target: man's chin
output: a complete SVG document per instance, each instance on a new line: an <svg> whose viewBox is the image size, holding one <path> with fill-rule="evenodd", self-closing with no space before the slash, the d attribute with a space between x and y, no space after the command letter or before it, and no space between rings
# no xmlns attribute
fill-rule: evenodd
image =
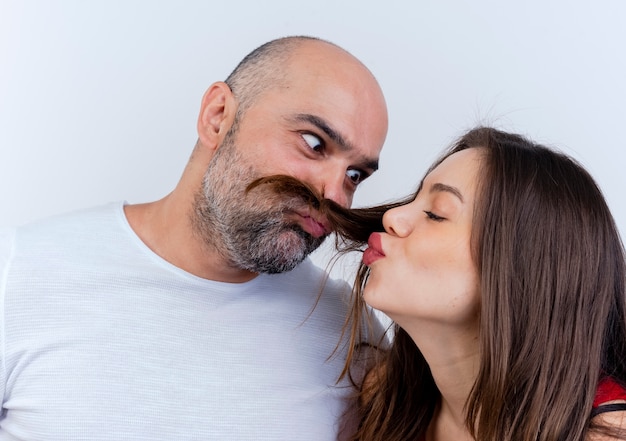
<svg viewBox="0 0 626 441"><path fill-rule="evenodd" d="M329 235L329 234L325 232L321 234L316 236L311 234L305 230L299 225L294 225L288 230L296 234L300 241L300 247L304 249L305 257L307 256L318 248L319 248Z"/></svg>
<svg viewBox="0 0 626 441"><path fill-rule="evenodd" d="M272 243L258 246L251 257L255 268L254 272L273 274L285 272L292 270L301 263L314 251L323 243L327 235L316 238L307 233L297 226L282 231Z"/></svg>

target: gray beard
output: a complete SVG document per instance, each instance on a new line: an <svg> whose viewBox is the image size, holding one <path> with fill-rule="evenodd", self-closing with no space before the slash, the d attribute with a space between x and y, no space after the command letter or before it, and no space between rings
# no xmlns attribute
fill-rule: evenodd
<svg viewBox="0 0 626 441"><path fill-rule="evenodd" d="M233 141L234 136L229 133L222 144L218 149L205 174L202 188L196 193L192 225L207 247L220 253L233 267L257 273L274 274L292 270L321 245L325 237L314 238L297 224L285 220L285 213L297 207L302 207L304 202L291 196L283 196L274 192L270 192L261 186L246 193L247 184L259 176L255 169L242 158Z"/></svg>
<svg viewBox="0 0 626 441"><path fill-rule="evenodd" d="M224 242L229 251L231 263L235 266L252 272L273 274L292 270L323 242L324 238L315 238L306 232L297 224L290 224L284 221L280 212L277 216L270 216L264 219L254 215L246 217L242 212L235 222L231 222L232 229Z"/></svg>

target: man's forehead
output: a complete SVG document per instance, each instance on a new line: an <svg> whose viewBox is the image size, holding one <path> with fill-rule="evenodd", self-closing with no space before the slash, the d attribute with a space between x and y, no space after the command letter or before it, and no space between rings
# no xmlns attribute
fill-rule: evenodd
<svg viewBox="0 0 626 441"><path fill-rule="evenodd" d="M339 148L361 154L369 169L376 170L378 166L378 159L387 131L387 114L385 100L377 82L369 70L359 61L345 50L324 41L305 41L294 48L285 65L277 75L280 79L262 92L256 101L267 111L291 120L314 125L333 141Z"/></svg>

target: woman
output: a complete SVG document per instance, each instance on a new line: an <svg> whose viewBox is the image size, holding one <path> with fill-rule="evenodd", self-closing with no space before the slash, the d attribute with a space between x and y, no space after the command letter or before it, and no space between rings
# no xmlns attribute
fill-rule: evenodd
<svg viewBox="0 0 626 441"><path fill-rule="evenodd" d="M360 386L357 411L360 423L353 440L568 440L601 440L626 439L626 267L623 245L604 198L589 174L570 158L517 136L488 128L478 128L467 133L431 168L414 197L402 203L368 210L354 210L348 218L336 218L341 234L358 244L376 225L382 211L384 231L371 233L355 289L352 323L359 323L368 305L387 314L395 322L392 347L377 351L374 364ZM361 341L360 328L352 329L352 341ZM347 365L347 371L363 351L355 351Z"/></svg>

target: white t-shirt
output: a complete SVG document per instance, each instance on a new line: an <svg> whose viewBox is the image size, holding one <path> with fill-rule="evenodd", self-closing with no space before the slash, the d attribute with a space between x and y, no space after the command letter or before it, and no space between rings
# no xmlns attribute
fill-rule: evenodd
<svg viewBox="0 0 626 441"><path fill-rule="evenodd" d="M2 397L0 440L52 441L97 440L315 440L336 440L338 420L344 410L344 397L352 391L347 383L335 384L344 360L343 350L329 359L336 346L347 311L343 300L350 288L343 282L325 280L325 273L307 260L293 271L278 275L261 275L247 283L233 284L204 280L171 265L152 252L134 233L125 218L121 202L0 232L0 390Z"/></svg>

